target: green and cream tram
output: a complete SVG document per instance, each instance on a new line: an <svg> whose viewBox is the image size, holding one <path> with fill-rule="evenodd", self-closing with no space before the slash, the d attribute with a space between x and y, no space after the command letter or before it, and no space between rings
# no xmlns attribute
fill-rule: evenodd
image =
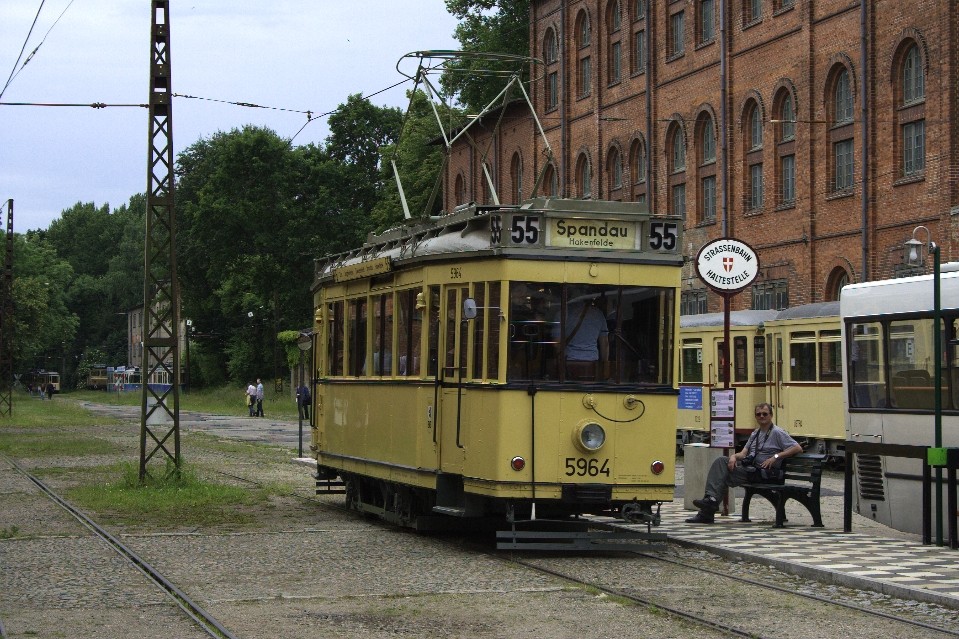
<svg viewBox="0 0 959 639"><path fill-rule="evenodd" d="M313 378L315 421L311 439L320 478L342 478L350 506L405 525L426 528L439 516L514 521L548 518L560 519L588 513L614 515L630 520L658 524L658 503L673 500L677 385L675 380L682 223L678 218L650 216L642 204L583 200L535 199L518 206L464 206L449 214L372 236L361 249L319 260L313 289L315 309ZM573 357L573 342L583 340L589 325L600 332L596 359ZM588 308L591 316L605 317L604 327L583 320Z"/></svg>

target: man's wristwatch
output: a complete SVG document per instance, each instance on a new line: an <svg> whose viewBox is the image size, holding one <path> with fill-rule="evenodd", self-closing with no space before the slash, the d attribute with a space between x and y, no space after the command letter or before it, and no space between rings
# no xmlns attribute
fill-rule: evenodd
<svg viewBox="0 0 959 639"><path fill-rule="evenodd" d="M777 453L773 455L774 459L779 459L780 455Z"/></svg>

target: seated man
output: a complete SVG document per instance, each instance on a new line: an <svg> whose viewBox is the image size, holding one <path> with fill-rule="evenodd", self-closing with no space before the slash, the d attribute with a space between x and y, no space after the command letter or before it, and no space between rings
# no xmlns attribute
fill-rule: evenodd
<svg viewBox="0 0 959 639"><path fill-rule="evenodd" d="M761 403L755 407L755 417L759 427L751 433L743 449L729 457L718 457L712 464L708 472L704 497L693 501L694 505L700 509L696 515L685 521L689 523L712 524L720 502L729 486L740 486L750 481L746 466L753 465L758 473L762 469L771 469L779 466L784 458L803 453L802 448L785 430L773 424L772 407L767 403Z"/></svg>

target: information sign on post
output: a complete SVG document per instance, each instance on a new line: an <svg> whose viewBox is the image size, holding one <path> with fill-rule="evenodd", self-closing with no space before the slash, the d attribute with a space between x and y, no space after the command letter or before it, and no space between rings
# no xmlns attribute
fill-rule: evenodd
<svg viewBox="0 0 959 639"><path fill-rule="evenodd" d="M715 389L710 392L710 446L714 448L732 448L734 444L735 422L735 389Z"/></svg>

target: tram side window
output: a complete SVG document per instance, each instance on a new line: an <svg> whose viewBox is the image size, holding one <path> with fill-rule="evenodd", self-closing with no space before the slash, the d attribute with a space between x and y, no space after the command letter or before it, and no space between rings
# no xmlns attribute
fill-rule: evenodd
<svg viewBox="0 0 959 639"><path fill-rule="evenodd" d="M499 378L500 326L501 317L503 317L501 306L501 283L492 281L489 285L489 301L488 305L492 311L490 315L488 330L487 353L487 372L486 377L489 379L495 379Z"/></svg>
<svg viewBox="0 0 959 639"><path fill-rule="evenodd" d="M373 331L372 370L368 372L364 367L364 374L379 376L385 376L392 375L393 367L393 335L392 331L393 317L393 306L392 293L372 296Z"/></svg>
<svg viewBox="0 0 959 639"><path fill-rule="evenodd" d="M754 348L753 357L753 362L754 382L766 382L766 362L765 339L762 337L753 337Z"/></svg>
<svg viewBox="0 0 959 639"><path fill-rule="evenodd" d="M816 381L817 366L816 361L815 331L797 331L790 333L790 360L789 364L790 380L794 382L800 381L811 382Z"/></svg>
<svg viewBox="0 0 959 639"><path fill-rule="evenodd" d="M836 330L826 330L820 331L819 354L819 377L820 381L841 381L842 377L842 361L840 343L840 332L837 328Z"/></svg>
<svg viewBox="0 0 959 639"><path fill-rule="evenodd" d="M934 384L934 369L935 363L933 338L933 323L931 319L922 320L893 321L888 324L889 349L890 399L893 407L907 409L924 409L933 410L935 405Z"/></svg>
<svg viewBox="0 0 959 639"><path fill-rule="evenodd" d="M684 339L682 345L682 357L681 380L684 383L702 383L703 379L702 350L702 339Z"/></svg>
<svg viewBox="0 0 959 639"><path fill-rule="evenodd" d="M428 345L429 360L428 363L428 374L434 376L437 374L439 359L440 294L439 287L434 285L429 287L427 297L425 311L429 320Z"/></svg>
<svg viewBox="0 0 959 639"><path fill-rule="evenodd" d="M349 300L348 315L348 354L347 363L350 375L359 376L363 374L366 361L366 338L367 320L367 298Z"/></svg>
<svg viewBox="0 0 959 639"><path fill-rule="evenodd" d="M328 353L329 369L329 374L332 376L344 375L344 304L341 300L332 304L330 308L329 339L329 349Z"/></svg>
<svg viewBox="0 0 959 639"><path fill-rule="evenodd" d="M555 283L527 282L511 282L509 290L510 301L509 316L508 379L525 379L556 380L559 378L556 358L560 332L559 321L562 285Z"/></svg>
<svg viewBox="0 0 959 639"><path fill-rule="evenodd" d="M848 376L851 394L850 399L850 406L854 408L882 408L886 406L886 385L883 373L882 325L877 322L851 322L848 326L847 334L851 340L849 351Z"/></svg>
<svg viewBox="0 0 959 639"><path fill-rule="evenodd" d="M748 365L747 348L748 341L746 336L739 336L734 338L733 344L734 346L734 355L733 359L734 367L734 382L749 382L747 369Z"/></svg>
<svg viewBox="0 0 959 639"><path fill-rule="evenodd" d="M422 317L420 311L416 309L416 288L398 292L397 299L398 311L396 315L397 329L398 375L403 376L418 376L420 372L420 350L422 327Z"/></svg>
<svg viewBox="0 0 959 639"><path fill-rule="evenodd" d="M488 315L486 307L486 287L484 283L481 282L474 284L473 298L476 303L477 309L477 314L474 320L470 322L473 332L473 354L472 377L475 379L482 379L484 370L483 364L484 356L484 344L486 329L486 323Z"/></svg>

